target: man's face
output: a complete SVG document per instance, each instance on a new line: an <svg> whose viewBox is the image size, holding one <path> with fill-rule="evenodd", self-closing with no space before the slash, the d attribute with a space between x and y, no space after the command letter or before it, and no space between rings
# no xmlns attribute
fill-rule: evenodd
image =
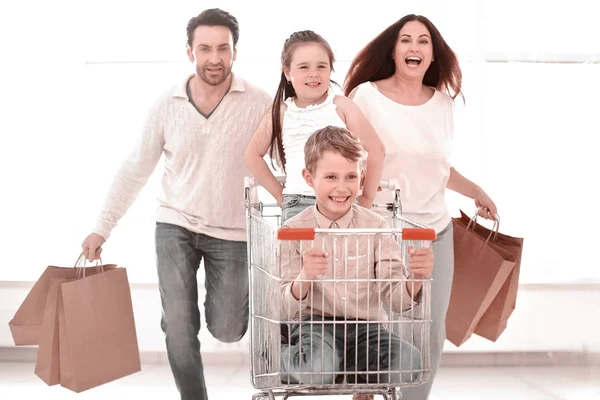
<svg viewBox="0 0 600 400"><path fill-rule="evenodd" d="M195 28L192 44L187 50L190 61L195 63L197 76L209 85L217 86L223 83L230 75L233 63L236 57L236 51L230 29L224 26L206 26L202 25Z"/></svg>

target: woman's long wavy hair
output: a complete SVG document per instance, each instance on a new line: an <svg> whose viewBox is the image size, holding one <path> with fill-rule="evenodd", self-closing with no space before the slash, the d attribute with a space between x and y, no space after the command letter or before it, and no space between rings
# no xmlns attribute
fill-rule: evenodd
<svg viewBox="0 0 600 400"><path fill-rule="evenodd" d="M456 56L433 23L425 17L420 15L411 14L403 17L382 32L359 52L352 62L345 79L344 92L347 97L358 86L363 83L377 81L391 77L395 73L396 65L393 56L400 31L407 22L418 21L424 24L430 32L432 40L434 61L427 70L423 79L423 84L447 93L454 99L461 94L462 78L462 73Z"/></svg>

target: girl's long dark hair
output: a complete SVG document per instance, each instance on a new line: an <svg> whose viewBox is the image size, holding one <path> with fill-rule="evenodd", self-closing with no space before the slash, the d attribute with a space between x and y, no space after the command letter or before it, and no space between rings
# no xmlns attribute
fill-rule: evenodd
<svg viewBox="0 0 600 400"><path fill-rule="evenodd" d="M313 31L307 30L293 33L285 42L281 56L281 62L282 70L279 85L272 106L272 132L269 156L273 161L277 155L284 172L286 161L282 141L281 105L287 98L296 96L296 93L291 83L287 79L284 73L284 68L290 68L294 48L298 45L312 43L316 43L322 45L329 55L331 69L333 72L334 55L327 41Z"/></svg>

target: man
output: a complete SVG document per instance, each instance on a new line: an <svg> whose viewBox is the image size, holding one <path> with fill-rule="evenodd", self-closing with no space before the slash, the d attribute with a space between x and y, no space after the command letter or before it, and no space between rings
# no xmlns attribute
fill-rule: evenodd
<svg viewBox="0 0 600 400"><path fill-rule="evenodd" d="M114 180L94 231L84 240L82 247L89 261L99 258L102 245L131 205L153 171L162 154L167 157L156 219L156 256L162 308L161 326L166 335L166 344L169 361L182 400L198 400L207 399L198 335L200 327L200 314L198 306L197 271L202 259L205 266L206 298L205 307L207 327L213 336L223 342L238 342L246 332L248 324L248 279L243 188L243 178L247 173L244 164L244 151L260 119L271 104L271 97L264 91L248 83L232 73L240 27L235 17L219 9L210 9L191 19L187 27L187 56L195 66L195 73L159 98L151 110L140 139Z"/></svg>

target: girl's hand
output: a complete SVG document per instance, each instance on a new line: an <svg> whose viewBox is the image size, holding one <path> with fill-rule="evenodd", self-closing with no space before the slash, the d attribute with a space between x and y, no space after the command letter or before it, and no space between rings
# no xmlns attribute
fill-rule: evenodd
<svg viewBox="0 0 600 400"><path fill-rule="evenodd" d="M372 206L373 200L369 199L363 195L361 195L357 197L358 206L359 205L365 208L370 209Z"/></svg>

